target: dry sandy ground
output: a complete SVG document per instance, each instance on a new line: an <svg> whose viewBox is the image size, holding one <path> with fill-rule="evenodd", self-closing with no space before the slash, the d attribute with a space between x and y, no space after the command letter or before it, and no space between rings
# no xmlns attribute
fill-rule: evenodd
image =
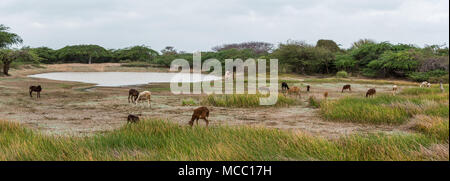
<svg viewBox="0 0 450 181"><path fill-rule="evenodd" d="M169 84L152 84L144 86L120 87L98 87L94 85L76 82L68 82L25 77L27 75L46 72L65 71L167 71L163 69L131 68L120 67L120 64L107 63L90 65L82 64L71 64L49 65L44 68L39 68L16 70L11 71L12 77L0 77L0 120L16 121L35 129L51 134L80 136L115 129L126 124L126 116L131 113L140 114L144 117L170 120L186 126L194 109L198 106L182 106L181 100L191 98L198 101L203 97L199 95L173 95L169 90ZM340 88L346 83L312 83L312 92L303 94L302 99L303 105L276 108L272 107L258 108L232 108L210 107L211 111L210 117L211 125L259 125L267 127L306 132L318 136L329 138L334 138L353 133L383 132L388 133L408 131L401 126L377 125L372 125L349 123L337 123L322 120L318 115L318 110L307 106L306 98L313 95L321 99L324 91L328 91L331 99L351 95L363 95L368 88L376 87L378 92L385 92L390 91L392 85L352 84L352 92L340 93ZM127 102L128 91L131 87L141 91L149 90L153 93L152 100L152 107L150 108L145 104L134 105ZM28 86L41 84L44 90L41 94L41 99L28 97ZM291 79L300 79L301 77L291 77ZM205 122L199 121L202 127Z"/></svg>

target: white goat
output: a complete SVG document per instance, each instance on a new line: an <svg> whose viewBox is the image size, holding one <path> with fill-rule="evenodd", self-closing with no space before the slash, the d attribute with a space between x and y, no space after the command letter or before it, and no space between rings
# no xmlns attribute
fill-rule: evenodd
<svg viewBox="0 0 450 181"><path fill-rule="evenodd" d="M151 102L150 104L151 98L151 92L149 91L144 91L140 93L139 94L139 95L137 99L136 100L135 104L137 104L141 99L145 100L146 99L148 103L148 106L151 107Z"/></svg>
<svg viewBox="0 0 450 181"><path fill-rule="evenodd" d="M420 86L421 87L426 87L428 85L426 84L430 84L426 81L425 81L421 83Z"/></svg>
<svg viewBox="0 0 450 181"><path fill-rule="evenodd" d="M393 96L394 95L397 93L398 89L397 85L393 85L393 90L392 88L393 92Z"/></svg>

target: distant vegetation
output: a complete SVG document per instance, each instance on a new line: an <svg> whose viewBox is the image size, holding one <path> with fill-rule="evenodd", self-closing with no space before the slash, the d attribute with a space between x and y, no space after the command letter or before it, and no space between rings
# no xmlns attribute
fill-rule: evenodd
<svg viewBox="0 0 450 181"><path fill-rule="evenodd" d="M444 160L448 161L449 157L445 142L445 135L448 143L448 124L434 123L430 126L424 124L413 126L417 133L394 134L390 135L382 134L356 135L344 136L335 140L328 140L320 137L316 137L274 129L244 126L234 127L216 126L208 128L202 127L191 128L167 121L155 120L147 120L136 124L127 125L117 130L107 132L93 136L83 137L50 136L26 128L16 123L0 121L0 160L44 160L48 161L55 160L176 160L194 160L198 161L213 160L217 161L226 160L248 161L259 160L352 160L356 161L369 160ZM442 134L440 130L447 130L446 135Z"/></svg>
<svg viewBox="0 0 450 181"><path fill-rule="evenodd" d="M353 76L358 75L373 78L398 78L416 81L428 81L434 83L441 82L448 83L449 71L449 50L446 46L432 45L421 48L414 45L404 44L392 44L388 42L377 42L367 39L362 39L354 43L350 49L342 49L334 40L317 40L316 45L311 45L301 41L287 41L276 46L265 42L250 42L227 44L213 47L211 51L202 51L202 60L214 58L224 63L226 59L237 59L260 58L265 59L274 58L279 60L280 73L319 74L327 74L343 77L345 72ZM10 33L8 27L0 25L0 56L2 64L8 66L12 62L26 61L31 62L39 62L48 64L61 63L88 63L125 62L123 66L160 66L169 67L172 60L182 58L192 63L192 53L176 50L173 46L168 46L159 52L144 45L129 47L121 49L106 49L98 45L77 45L67 46L57 50L46 47L31 48L25 47L19 50L7 50L10 45L19 44L23 40L16 34ZM18 58L18 53L23 58Z"/></svg>

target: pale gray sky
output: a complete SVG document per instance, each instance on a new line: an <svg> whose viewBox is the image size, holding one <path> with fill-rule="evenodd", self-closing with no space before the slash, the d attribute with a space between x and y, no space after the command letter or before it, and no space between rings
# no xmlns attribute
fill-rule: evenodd
<svg viewBox="0 0 450 181"><path fill-rule="evenodd" d="M122 48L134 45L146 45L158 51L169 45L183 51L209 50L214 46L226 43L234 43L248 41L263 41L276 44L288 40L303 40L314 45L318 39L333 39L344 48L350 47L351 43L361 38L369 38L378 41L389 41L393 43L407 43L422 46L426 44L449 44L449 0L313 0L223 0L219 1L211 0L197 0L181 1L167 0L163 1L131 0L0 0L0 23L10 27L12 31L19 34L24 40L24 44L32 47L45 46L57 49L66 45L83 44L97 44L107 48Z"/></svg>

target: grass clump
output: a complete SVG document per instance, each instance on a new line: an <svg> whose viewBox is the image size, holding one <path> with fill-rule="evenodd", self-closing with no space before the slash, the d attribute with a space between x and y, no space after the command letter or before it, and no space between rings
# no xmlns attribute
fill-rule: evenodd
<svg viewBox="0 0 450 181"><path fill-rule="evenodd" d="M412 129L424 134L432 138L448 142L449 140L449 120L444 118L435 116L417 115L412 122Z"/></svg>
<svg viewBox="0 0 450 181"><path fill-rule="evenodd" d="M234 94L230 95L209 95L205 98L202 100L202 104L215 106L218 107L245 107L243 108L252 107L257 107L266 106L260 104L260 98L264 98L269 96L268 95L258 94ZM272 106L280 107L300 104L300 101L296 99L290 98L280 94L279 93L278 98L276 104Z"/></svg>
<svg viewBox="0 0 450 181"><path fill-rule="evenodd" d="M347 97L325 103L320 106L322 115L325 119L335 121L354 122L376 124L403 124L415 115L422 114L441 117L448 118L449 114L448 91L448 86L447 88L447 92L442 93L438 88L409 88L405 89L397 96L395 96L384 94L379 95L374 98L352 97Z"/></svg>
<svg viewBox="0 0 450 181"><path fill-rule="evenodd" d="M195 106L199 104L194 100L195 99L190 98L188 99L183 99L182 102L182 106Z"/></svg>
<svg viewBox="0 0 450 181"><path fill-rule="evenodd" d="M266 160L448 160L448 148L446 154L431 154L427 152L422 152L423 148L432 148L432 146L440 143L422 134L396 134L390 135L378 134L346 136L336 140L331 140L290 132L267 128L243 126L239 127L227 127L219 126L210 128L181 126L175 123L159 120L146 120L136 124L129 125L116 130L88 137L76 137L54 136L45 135L32 131L17 124L4 121L0 122L0 160L196 160L243 160L247 161Z"/></svg>
<svg viewBox="0 0 450 181"><path fill-rule="evenodd" d="M310 96L308 99L309 106L315 108L319 108L321 103L320 99L319 101L315 96Z"/></svg>
<svg viewBox="0 0 450 181"><path fill-rule="evenodd" d="M408 120L410 116L406 110L399 108L394 108L390 106L381 104L384 102L389 103L384 96L380 96L373 99L358 98L350 97L340 99L336 101L328 101L322 104L320 111L322 115L325 119L334 121L353 122L363 123L380 124L399 124L403 123Z"/></svg>

